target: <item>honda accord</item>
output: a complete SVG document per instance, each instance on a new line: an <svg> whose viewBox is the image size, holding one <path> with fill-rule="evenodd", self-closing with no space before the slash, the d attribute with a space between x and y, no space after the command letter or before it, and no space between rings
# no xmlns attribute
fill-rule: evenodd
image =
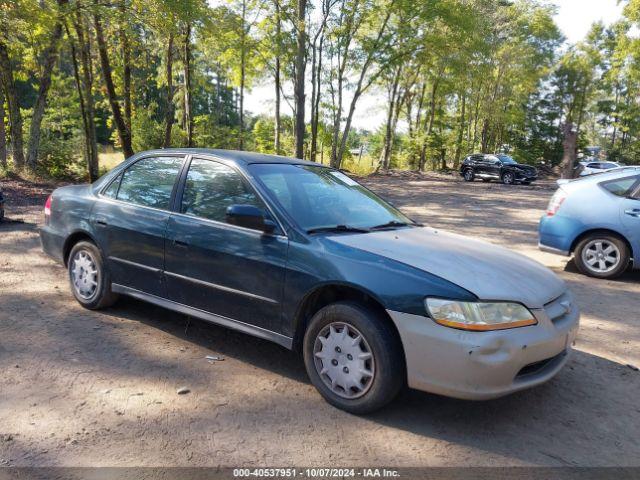
<svg viewBox="0 0 640 480"><path fill-rule="evenodd" d="M253 153L197 149L147 151L131 157L92 185L59 187L47 200L41 239L44 250L67 267L72 293L82 306L94 310L111 306L122 294L300 350L311 382L330 404L353 413L368 413L390 402L404 385L429 392L466 399L491 399L549 381L566 364L578 327L579 312L565 284L548 269L530 259L498 246L420 225L340 171L302 160Z"/></svg>

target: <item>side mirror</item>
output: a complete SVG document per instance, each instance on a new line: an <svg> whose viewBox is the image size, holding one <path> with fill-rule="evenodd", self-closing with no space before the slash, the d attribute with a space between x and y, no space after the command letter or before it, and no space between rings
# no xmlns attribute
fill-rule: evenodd
<svg viewBox="0 0 640 480"><path fill-rule="evenodd" d="M253 205L231 205L227 210L226 219L229 224L254 230L259 230L269 234L274 231L276 227L275 222L264 217L264 211Z"/></svg>
<svg viewBox="0 0 640 480"><path fill-rule="evenodd" d="M226 213L226 222L232 225L240 226L246 228L262 231L266 233L274 232L276 225L271 219L266 219L262 210L252 205L235 204L228 207Z"/></svg>

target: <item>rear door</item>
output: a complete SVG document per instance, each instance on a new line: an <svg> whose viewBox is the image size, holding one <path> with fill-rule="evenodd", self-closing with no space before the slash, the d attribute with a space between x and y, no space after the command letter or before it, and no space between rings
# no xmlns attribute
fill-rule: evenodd
<svg viewBox="0 0 640 480"><path fill-rule="evenodd" d="M621 199L621 205L620 214L627 238L631 243L635 255L640 254L640 176L636 176L636 181ZM636 266L640 263L640 259L636 258L635 261Z"/></svg>
<svg viewBox="0 0 640 480"><path fill-rule="evenodd" d="M166 244L165 271L169 297L173 301L217 315L273 331L281 331L280 316L288 246L288 240L280 230L270 234L226 223L226 209L233 204L250 204L262 209L271 216L264 202L239 171L225 164L205 158L192 158L178 195L175 211L168 221Z"/></svg>
<svg viewBox="0 0 640 480"><path fill-rule="evenodd" d="M162 275L164 260L164 239L172 197L176 187L177 179L185 157L178 156L155 156L140 159L130 166L103 190L92 211L91 218L97 236L97 240L104 253L114 283L162 297L167 297Z"/></svg>

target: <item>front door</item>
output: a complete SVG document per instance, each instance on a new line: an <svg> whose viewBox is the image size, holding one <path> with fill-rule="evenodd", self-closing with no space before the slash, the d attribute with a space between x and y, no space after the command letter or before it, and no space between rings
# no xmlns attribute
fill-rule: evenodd
<svg viewBox="0 0 640 480"><path fill-rule="evenodd" d="M622 198L620 204L620 215L625 230L625 234L632 246L633 251L632 253L636 255L640 253L640 186L637 182L634 190L632 189L626 198ZM640 263L640 259L634 259L636 267Z"/></svg>
<svg viewBox="0 0 640 480"><path fill-rule="evenodd" d="M167 228L165 266L165 273L170 300L227 318L274 331L281 330L280 315L288 246L287 238L278 231L272 234L227 224L225 219L227 208L235 204L249 204L257 206L267 212L265 205L241 174L231 167L212 160L192 158L175 213L170 216Z"/></svg>
<svg viewBox="0 0 640 480"><path fill-rule="evenodd" d="M176 156L145 157L130 166L110 184L101 194L92 211L91 218L99 245L106 259L114 283L159 296L166 297L166 291L162 275L164 259L164 239L169 213L170 203L179 172L184 159Z"/></svg>

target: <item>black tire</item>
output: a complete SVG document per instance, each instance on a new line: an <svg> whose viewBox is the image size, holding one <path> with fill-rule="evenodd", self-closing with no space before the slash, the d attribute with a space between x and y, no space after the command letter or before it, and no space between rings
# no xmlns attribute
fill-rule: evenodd
<svg viewBox="0 0 640 480"><path fill-rule="evenodd" d="M114 304L118 300L118 295L112 292L110 273L104 264L102 256L100 251L95 244L88 241L81 241L74 245L69 254L68 261L68 271L71 290L78 302L84 307L91 310L96 310L106 308ZM74 283L74 272L76 256L82 253L89 257L95 265L96 275L95 280L97 284L94 292L87 296L83 296Z"/></svg>
<svg viewBox="0 0 640 480"><path fill-rule="evenodd" d="M595 278L608 279L616 278L626 271L629 266L630 252L626 242L619 237L605 232L600 233L596 232L582 239L577 245L574 251L574 261L579 271L587 275ZM601 242L602 246L609 245L614 246L613 255L606 258L616 258L618 262L611 265L611 268L607 268L606 271L598 271L598 265L590 265L587 261L589 254L584 250L591 249L596 242Z"/></svg>
<svg viewBox="0 0 640 480"><path fill-rule="evenodd" d="M468 168L464 170L463 175L464 180L468 182L473 182L475 178L475 174L473 170L474 169Z"/></svg>
<svg viewBox="0 0 640 480"><path fill-rule="evenodd" d="M354 302L339 302L324 307L313 316L306 330L303 342L303 354L307 372L312 383L328 403L340 409L355 414L366 414L381 408L393 400L406 382L406 370L402 345L397 333L388 320L374 310ZM368 388L358 398L346 398L336 393L324 382L330 380L326 374L323 380L316 364L324 362L324 360L317 360L314 349L322 333L336 323L348 325L351 329L355 329L363 338L372 355L373 367L373 375L368 381ZM349 365L348 360L342 359L339 364L337 359L331 359L332 364L338 368L342 365ZM340 356L344 357L344 353L336 349L336 357ZM325 343L320 341L325 349Z"/></svg>
<svg viewBox="0 0 640 480"><path fill-rule="evenodd" d="M504 174L503 172L501 179L502 179L502 183L506 185L513 185L515 182L515 175L511 172L505 172Z"/></svg>

